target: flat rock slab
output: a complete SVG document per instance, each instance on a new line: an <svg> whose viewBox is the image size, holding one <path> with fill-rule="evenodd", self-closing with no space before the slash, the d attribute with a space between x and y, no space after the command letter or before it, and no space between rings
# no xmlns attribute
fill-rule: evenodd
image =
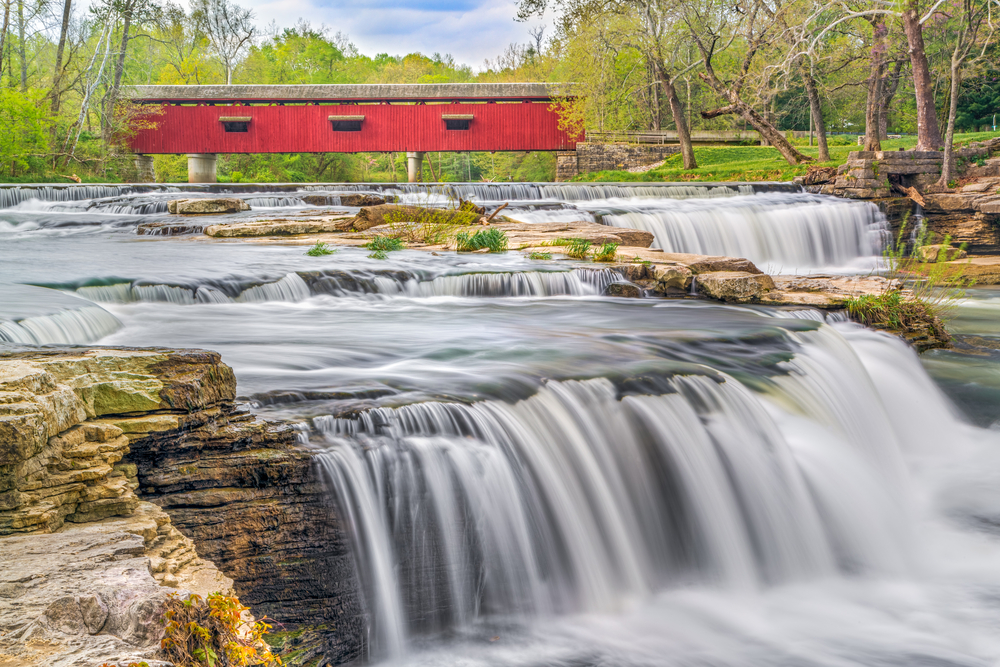
<svg viewBox="0 0 1000 667"><path fill-rule="evenodd" d="M615 243L623 246L647 248L653 243L654 237L650 232L636 229L608 226L586 221L534 223L504 222L490 225L506 232L510 242L510 246L515 248L525 244L541 245L548 241L580 238L595 244ZM553 248L557 253L559 248Z"/></svg>
<svg viewBox="0 0 1000 667"><path fill-rule="evenodd" d="M947 265L962 271L963 276L974 280L976 285L1000 285L1000 256L972 256L967 258L945 263Z"/></svg>
<svg viewBox="0 0 1000 667"><path fill-rule="evenodd" d="M236 198L226 198L206 199L201 198L197 199L186 199L172 200L168 202L168 211L172 214L192 215L211 214L221 214L232 213L250 210L250 206L244 200Z"/></svg>
<svg viewBox="0 0 1000 667"><path fill-rule="evenodd" d="M823 309L837 309L844 308L849 298L865 295L877 295L899 288L899 282L879 276L837 276L813 275L811 276L773 276L774 289L761 296L760 303L771 305L807 306Z"/></svg>
<svg viewBox="0 0 1000 667"><path fill-rule="evenodd" d="M250 221L224 225L211 225L204 228L204 233L209 236L218 238L241 237L292 236L300 235L336 232L344 221L349 221L353 217L345 215L328 217L291 220L285 219Z"/></svg>

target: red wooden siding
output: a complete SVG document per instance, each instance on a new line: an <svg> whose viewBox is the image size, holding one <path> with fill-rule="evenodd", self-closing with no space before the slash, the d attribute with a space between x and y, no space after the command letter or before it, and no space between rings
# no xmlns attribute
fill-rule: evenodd
<svg viewBox="0 0 1000 667"><path fill-rule="evenodd" d="M342 105L316 104L297 106L186 106L162 105L163 114L154 118L155 129L141 129L130 141L133 151L144 154L341 152L432 151L536 151L573 150L582 137L572 136L558 128L558 118L547 102L468 104L376 104ZM333 131L328 116L365 116L360 132ZM219 117L247 116L252 118L246 133L225 132ZM473 114L469 130L447 130L441 114Z"/></svg>

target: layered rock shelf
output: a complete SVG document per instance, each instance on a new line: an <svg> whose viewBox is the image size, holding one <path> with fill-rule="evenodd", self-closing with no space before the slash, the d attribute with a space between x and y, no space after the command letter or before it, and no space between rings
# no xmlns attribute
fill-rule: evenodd
<svg viewBox="0 0 1000 667"><path fill-rule="evenodd" d="M285 629L310 630L317 641L310 654L341 662L359 655L365 619L356 588L353 560L335 515L291 424L261 421L235 405L235 377L216 353L194 350L99 348L16 352L0 355L0 559L7 565L0 580L0 652L17 660L3 665L96 665L106 661L154 657L158 637L149 626L169 591L177 588L202 593L232 589L259 615L269 615ZM30 554L47 554L32 561Z"/></svg>

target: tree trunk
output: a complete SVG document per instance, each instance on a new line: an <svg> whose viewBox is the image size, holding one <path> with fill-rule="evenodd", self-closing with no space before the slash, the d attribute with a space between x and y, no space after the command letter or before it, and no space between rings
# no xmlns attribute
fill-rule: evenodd
<svg viewBox="0 0 1000 667"><path fill-rule="evenodd" d="M3 68L3 58L7 44L7 35L9 27L10 11L10 0L6 0L4 4L4 14L2 28L0 28L0 76L2 76Z"/></svg>
<svg viewBox="0 0 1000 667"><path fill-rule="evenodd" d="M880 139L882 90L881 91L882 73L882 63L877 51L877 47L873 47L870 63L870 72L866 99L865 134L864 151L881 151Z"/></svg>
<svg viewBox="0 0 1000 667"><path fill-rule="evenodd" d="M925 50L918 8L918 0L907 0L907 6L903 13L903 22L908 44L916 98L918 140L916 151L929 151L938 150L942 145L942 141L934 101L933 85Z"/></svg>
<svg viewBox="0 0 1000 667"><path fill-rule="evenodd" d="M108 94L108 102L105 119L105 132L112 128L112 122L114 110L117 100L121 84L128 45L130 40L131 12L124 15L124 19L122 38L120 44L120 50L115 66L113 84L111 89Z"/></svg>
<svg viewBox="0 0 1000 667"><path fill-rule="evenodd" d="M708 119L731 113L738 114L760 134L762 139L777 149L790 165L795 165L813 161L811 157L799 153L776 127L769 123L762 115L733 94L729 93L732 104L726 107L700 113L703 118Z"/></svg>
<svg viewBox="0 0 1000 667"><path fill-rule="evenodd" d="M25 41L23 10L23 0L18 0L18 25L19 41L20 75L21 88L22 92L27 92L27 65Z"/></svg>
<svg viewBox="0 0 1000 667"><path fill-rule="evenodd" d="M955 124L957 112L957 104L961 82L961 62L958 57L956 45L956 54L952 57L950 73L951 78L949 111L944 146L941 177L937 185L943 188L948 188L953 176L953 147Z"/></svg>
<svg viewBox="0 0 1000 667"><path fill-rule="evenodd" d="M72 0L65 0L60 34L57 48L52 87L50 92L51 102L51 109L54 114L58 112L60 104L61 94L60 86L63 70L62 63L67 35L71 13Z"/></svg>
<svg viewBox="0 0 1000 667"><path fill-rule="evenodd" d="M685 110L678 97L673 82L661 68L657 66L657 74L661 87L669 102L673 119L676 127L681 148L684 169L688 170L698 168L694 153L688 125L685 116Z"/></svg>
<svg viewBox="0 0 1000 667"><path fill-rule="evenodd" d="M825 125L822 114L821 100L818 91L815 80L807 70L803 69L803 77L810 106L812 123L814 125L819 147L818 158L819 162L826 162L830 161L830 157L827 140Z"/></svg>
<svg viewBox="0 0 1000 667"><path fill-rule="evenodd" d="M898 90L902 69L904 64L902 60L896 60L892 72L887 76L883 77L882 90L882 101L879 116L879 140L885 140L888 138L888 127L889 109L894 97Z"/></svg>

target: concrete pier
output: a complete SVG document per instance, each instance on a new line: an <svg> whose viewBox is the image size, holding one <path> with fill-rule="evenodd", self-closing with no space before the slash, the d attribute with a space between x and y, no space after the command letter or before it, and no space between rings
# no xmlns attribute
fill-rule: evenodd
<svg viewBox="0 0 1000 667"><path fill-rule="evenodd" d="M153 155L135 154L134 161L137 172L137 177L136 181L142 183L151 183L156 181Z"/></svg>
<svg viewBox="0 0 1000 667"><path fill-rule="evenodd" d="M217 156L214 154L188 154L188 183L217 183Z"/></svg>
<svg viewBox="0 0 1000 667"><path fill-rule="evenodd" d="M407 168L408 182L413 183L420 181L422 173L422 162L424 154L423 152L407 152Z"/></svg>

